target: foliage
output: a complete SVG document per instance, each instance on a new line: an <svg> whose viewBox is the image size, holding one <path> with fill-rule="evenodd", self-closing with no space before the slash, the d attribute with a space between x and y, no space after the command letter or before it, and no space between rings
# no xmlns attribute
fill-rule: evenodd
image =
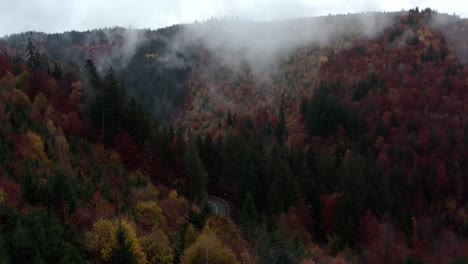
<svg viewBox="0 0 468 264"><path fill-rule="evenodd" d="M5 37L0 43L0 235L0 260L7 263L203 263L207 261L227 263L422 263L466 263L468 225L466 207L468 122L467 101L467 50L466 19L415 8L406 12L375 14L378 21L390 21L386 28L371 37L360 29L361 15L327 16L322 21L344 27L321 45L306 44L291 50L263 71L246 62L233 67L202 42L180 46L174 55L173 43L190 27L176 26L154 31L117 28L60 34L26 33ZM212 214L206 205L212 194L226 200L231 218ZM137 33L147 39L138 46L131 57L124 50L127 33ZM177 60L177 66L167 64L172 58ZM266 28L276 23L263 23Z"/></svg>
<svg viewBox="0 0 468 264"><path fill-rule="evenodd" d="M236 257L228 247L222 245L221 241L217 237L210 229L206 229L198 238L195 243L186 249L182 258L182 263L207 263L205 262L214 263L238 263Z"/></svg>

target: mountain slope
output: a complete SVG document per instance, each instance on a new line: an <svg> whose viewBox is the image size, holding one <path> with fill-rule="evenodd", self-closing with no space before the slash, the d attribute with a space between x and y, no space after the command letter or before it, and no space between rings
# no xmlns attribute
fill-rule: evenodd
<svg viewBox="0 0 468 264"><path fill-rule="evenodd" d="M25 33L1 39L0 79L0 260L6 263L29 263L33 261L49 263L112 263L124 260L139 263L197 263L203 261L226 263L418 263L422 262L459 263L466 261L468 225L466 213L468 174L466 145L468 141L467 20L427 10L414 9L407 12L342 15L269 22L247 22L232 20L214 20L199 24L175 26L155 31L119 28L59 34ZM231 219L211 213L205 199L208 194L219 196L228 201Z"/></svg>

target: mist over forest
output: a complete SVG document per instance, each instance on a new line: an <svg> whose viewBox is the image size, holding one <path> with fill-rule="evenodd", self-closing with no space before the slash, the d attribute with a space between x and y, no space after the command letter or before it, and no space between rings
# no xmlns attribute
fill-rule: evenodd
<svg viewBox="0 0 468 264"><path fill-rule="evenodd" d="M396 12L367 12L259 21L233 17L207 19L200 22L177 24L159 29L118 27L49 33L26 31L0 37L0 263L433 263L468 263L468 191L468 87L468 19L430 9L414 8Z"/></svg>

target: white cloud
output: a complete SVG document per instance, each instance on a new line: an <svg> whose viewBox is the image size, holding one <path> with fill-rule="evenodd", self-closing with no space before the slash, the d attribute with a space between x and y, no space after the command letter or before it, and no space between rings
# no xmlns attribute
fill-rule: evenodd
<svg viewBox="0 0 468 264"><path fill-rule="evenodd" d="M31 30L51 32L60 32L74 29L81 30L96 28L118 26L132 26L136 28L156 28L163 27L178 23L190 23L197 20L201 21L214 17L236 16L243 19L256 20L266 20L323 15L341 13L351 13L369 11L397 11L417 6L421 8L430 7L441 12L456 13L464 17L468 17L468 2L457 0L438 1L434 0L397 0L391 1L357 0L353 1L347 0L292 0L288 1L278 0L201 0L195 1L189 0L68 0L0 0L0 36L8 34Z"/></svg>

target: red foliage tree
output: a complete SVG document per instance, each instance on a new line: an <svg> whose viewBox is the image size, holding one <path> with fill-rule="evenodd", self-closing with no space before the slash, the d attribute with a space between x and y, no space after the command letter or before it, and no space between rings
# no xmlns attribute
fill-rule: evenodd
<svg viewBox="0 0 468 264"><path fill-rule="evenodd" d="M10 71L11 73L12 66L10 60L5 55L1 54L0 55L0 77L4 77L2 76L6 74L6 72Z"/></svg>
<svg viewBox="0 0 468 264"><path fill-rule="evenodd" d="M376 240L379 236L380 227L378 222L374 215L369 211L367 211L365 215L360 219L359 224L359 232L357 242L357 244L364 247L370 245L376 241Z"/></svg>
<svg viewBox="0 0 468 264"><path fill-rule="evenodd" d="M4 177L0 177L0 186L6 194L7 202L10 206L17 207L18 207L20 201L21 195L21 189L19 184L18 184L14 181L3 176Z"/></svg>
<svg viewBox="0 0 468 264"><path fill-rule="evenodd" d="M139 167L140 159L140 154L138 149L132 138L127 131L120 131L114 138L115 143L115 147L121 158L123 163L128 170L132 171Z"/></svg>
<svg viewBox="0 0 468 264"><path fill-rule="evenodd" d="M72 219L73 223L77 229L77 230L81 231L90 229L96 219L95 215L93 211L94 210L84 207L78 207L72 215Z"/></svg>
<svg viewBox="0 0 468 264"><path fill-rule="evenodd" d="M320 220L320 224L321 228L325 235L330 235L333 233L335 224L335 219L339 201L342 195L342 193L335 193L337 192L330 194L325 194L320 197L320 199L322 206L322 211Z"/></svg>

